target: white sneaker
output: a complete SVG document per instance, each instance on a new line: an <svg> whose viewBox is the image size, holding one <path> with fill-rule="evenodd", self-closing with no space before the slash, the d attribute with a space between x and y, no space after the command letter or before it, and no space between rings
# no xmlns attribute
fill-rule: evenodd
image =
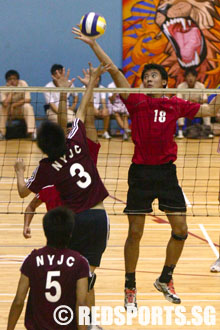
<svg viewBox="0 0 220 330"><path fill-rule="evenodd" d="M220 272L220 258L219 258L211 265L210 270L212 272Z"/></svg>
<svg viewBox="0 0 220 330"><path fill-rule="evenodd" d="M128 136L127 132L124 132L123 137L123 141L128 141Z"/></svg>
<svg viewBox="0 0 220 330"><path fill-rule="evenodd" d="M175 304L180 304L181 302L181 300L176 293L173 284L173 280L171 279L169 283L163 283L159 281L159 277L155 282L154 285L156 289L164 294L165 299L166 299L170 302L174 303Z"/></svg>
<svg viewBox="0 0 220 330"><path fill-rule="evenodd" d="M103 138L107 139L111 139L111 137L107 131L105 131L102 136Z"/></svg>
<svg viewBox="0 0 220 330"><path fill-rule="evenodd" d="M183 133L182 129L181 131L180 129L178 132L177 138L179 139L183 139L184 138Z"/></svg>

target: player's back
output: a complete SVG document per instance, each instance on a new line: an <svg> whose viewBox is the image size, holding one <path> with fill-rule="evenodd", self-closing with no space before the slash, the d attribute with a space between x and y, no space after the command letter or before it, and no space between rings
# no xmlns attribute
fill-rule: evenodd
<svg viewBox="0 0 220 330"><path fill-rule="evenodd" d="M75 315L76 293L76 284L78 279L89 276L89 268L87 260L77 252L67 249L58 249L47 246L38 250L33 250L31 254L26 258L20 271L29 278L30 285L30 289L26 312L25 319L25 325L28 330L57 330L64 329L68 330L73 329L77 329L75 319L74 317L70 323L60 325L58 324L59 320L59 306L65 305L66 307L65 315L68 319L71 319L71 315ZM57 308L57 314L55 311Z"/></svg>

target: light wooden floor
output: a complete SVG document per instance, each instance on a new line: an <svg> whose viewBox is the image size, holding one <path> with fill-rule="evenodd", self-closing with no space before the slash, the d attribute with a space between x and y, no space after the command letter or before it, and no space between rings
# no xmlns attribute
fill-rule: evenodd
<svg viewBox="0 0 220 330"><path fill-rule="evenodd" d="M174 277L176 290L182 299L182 307L189 322L196 317L191 315L191 308L199 305L202 309L200 316L201 321L200 325L177 325L174 318L179 318L175 309L177 307L166 301L160 293L155 290L153 283L160 273L164 260L166 245L170 235L170 228L164 216L157 208L157 203L154 204L154 214L147 216L144 235L141 244L140 255L137 270L138 305L148 307L151 313L150 323L144 326L139 324L137 319L133 321L133 325L118 326L114 325L106 325L104 329L129 329L133 330L146 329L208 329L208 317L204 320L205 306L214 306L216 313L216 325L212 325L212 329L220 330L220 273L209 273L210 264L216 259L219 240L220 228L218 198L219 182L219 163L220 155L216 153L218 138L212 140L185 140L178 141L179 157L177 163L179 180L188 201L188 223L190 235L187 240L181 259L176 268ZM0 330L6 329L6 321L10 304L14 296L19 276L19 269L24 258L32 249L45 245L41 225L42 214L46 211L43 206L38 209L39 214L35 215L32 226L32 239L25 240L22 235L23 217L22 213L33 194L23 201L18 197L14 175L13 164L17 157L23 157L27 166L27 176L31 175L32 171L42 156L34 143L27 141L19 141L0 142L0 152L1 156L0 165L0 235L1 239L0 248L0 263L1 267L0 288ZM109 142L103 141L98 163L99 171L112 197L108 197L105 202L111 221L111 231L109 243L102 260L101 267L97 271L96 294L96 306L123 306L124 265L123 258L123 248L127 233L127 217L122 214L127 188L127 173L133 150L132 142L122 142L118 137ZM161 308L163 325L153 324L156 307ZM165 309L172 306L172 325L166 324L166 314ZM23 312L16 329L23 329ZM206 242L205 233L211 239ZM212 241L217 246L211 246Z"/></svg>

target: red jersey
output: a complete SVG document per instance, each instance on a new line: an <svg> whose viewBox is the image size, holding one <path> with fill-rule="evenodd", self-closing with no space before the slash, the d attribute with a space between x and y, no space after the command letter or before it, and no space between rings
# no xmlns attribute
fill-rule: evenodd
<svg viewBox="0 0 220 330"><path fill-rule="evenodd" d="M62 201L60 197L60 193L59 192L54 185L48 185L50 186L43 187L40 191L38 195L37 193L37 198L39 199L46 204L46 207L48 211L56 207L63 205ZM100 143L96 143L91 140L87 138L88 148L89 146L89 152L91 157L96 165L97 163L98 154L100 147Z"/></svg>
<svg viewBox="0 0 220 330"><path fill-rule="evenodd" d="M59 325L54 318L55 309L62 305L66 305L72 310L75 316L76 294L76 284L78 279L90 276L89 275L89 266L87 260L77 252L69 249L58 249L47 246L37 250L33 250L29 256L25 259L21 268L21 273L29 278L30 288L25 317L25 325L28 330L58 330L62 329L71 330L77 330L76 319L74 316L73 320L67 325Z"/></svg>
<svg viewBox="0 0 220 330"><path fill-rule="evenodd" d="M84 124L79 119L75 119L71 130L66 141L67 147L67 153L57 160L53 162L46 158L41 160L39 165L32 174L27 183L27 188L36 193L37 193L45 186L54 184L57 190L59 191L61 200L65 206L71 209L76 213L78 213L88 209L94 206L105 199L109 195L103 184L96 168L95 164L90 155L88 147Z"/></svg>
<svg viewBox="0 0 220 330"><path fill-rule="evenodd" d="M200 104L194 103L180 99L176 97L169 98L165 97L159 98L155 98L142 94L130 94L127 100L122 99L128 110L132 121L132 139L135 145L135 149L132 162L137 164L156 165L167 163L171 161L174 162L177 157L177 145L173 139L176 129L176 122L178 118L185 117L192 120L200 108Z"/></svg>

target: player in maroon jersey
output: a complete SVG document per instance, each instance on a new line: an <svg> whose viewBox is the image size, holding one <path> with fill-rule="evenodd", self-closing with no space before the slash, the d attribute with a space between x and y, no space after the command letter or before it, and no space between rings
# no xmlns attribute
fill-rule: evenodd
<svg viewBox="0 0 220 330"><path fill-rule="evenodd" d="M87 106L92 96L92 92L97 78L102 73L106 71L107 67L100 66L95 70L90 63L90 80L77 112L77 117L74 121L71 130L66 140L64 130L56 124L49 122L43 123L38 131L37 138L37 142L40 149L49 157L41 160L39 165L33 173L26 184L24 178L25 167L22 160L18 160L15 165L15 169L17 176L17 186L20 197L24 197L28 195L32 192L37 193L45 186L54 184L59 192L62 201L64 205L72 210L76 213L76 224L74 232L69 245L70 248L79 252L88 259L91 271L93 275L90 279L89 292L90 305L94 305L94 297L92 289L94 285L95 277L94 271L100 264L102 254L105 250L108 236L109 224L108 217L103 205L103 200L109 195L100 178L94 162L89 153L85 128L84 124ZM59 122L66 122L66 111L63 111L57 115L62 117ZM66 96L61 93L60 100L60 104L66 103ZM65 129L67 125L62 125Z"/></svg>
<svg viewBox="0 0 220 330"><path fill-rule="evenodd" d="M43 187L40 191L31 201L25 209L24 222L23 234L25 238L31 238L31 230L30 225L32 221L35 212L37 208L43 203L45 203L47 211L63 204L59 192L54 185L48 185L50 186ZM98 140L98 136L97 131L95 126L94 115L94 109L93 102L89 102L86 113L85 122L85 126L88 146L90 155L96 165L97 164L98 154L101 146ZM68 87L72 81L69 81L67 75L65 75L65 70L61 73L57 72L57 75L53 77L58 87ZM87 86L89 82L89 70L83 70L84 77L77 76L83 85ZM59 116L58 118L58 124L65 126L65 128L67 124L67 135L71 130L72 124L65 121L65 119L61 124ZM58 110L63 112L63 109Z"/></svg>
<svg viewBox="0 0 220 330"><path fill-rule="evenodd" d="M47 212L43 219L43 227L47 242L46 246L37 250L33 250L26 258L23 263L21 269L21 274L16 295L12 304L9 315L7 330L14 330L23 308L25 298L30 288L26 310L25 319L25 327L29 330L58 330L62 329L71 330L86 330L88 326L81 326L77 325L78 306L86 306L86 297L88 288L89 266L88 261L77 252L67 248L74 226L74 215L72 211L63 207L59 207Z"/></svg>
<svg viewBox="0 0 220 330"><path fill-rule="evenodd" d="M128 214L129 226L128 235L125 246L125 266L126 270L125 281L125 306L137 307L135 271L139 254L139 244L143 233L146 213L152 212L152 201L158 197L159 203L159 209L165 212L172 228L171 236L167 246L165 263L161 275L154 284L157 289L162 292L167 300L177 304L181 302L174 289L173 285L172 274L181 254L187 236L186 209L185 200L176 175L176 167L173 163L177 157L177 146L173 138L176 128L176 122L178 118L183 117L189 118L211 116L215 116L215 99L209 109L205 109L202 105L182 100L175 97L170 98L164 97L160 94L145 94L121 93L121 97L129 112L132 122L132 138L135 145L135 149L130 168L128 178L129 189L127 199L127 205L124 212ZM124 88L130 88L130 84L95 40L83 35L79 29L73 28L72 32L76 35L76 38L88 44L102 63L111 65L109 71L117 87ZM155 64L145 65L141 76L144 88L165 88L168 80L167 72L162 66Z"/></svg>

